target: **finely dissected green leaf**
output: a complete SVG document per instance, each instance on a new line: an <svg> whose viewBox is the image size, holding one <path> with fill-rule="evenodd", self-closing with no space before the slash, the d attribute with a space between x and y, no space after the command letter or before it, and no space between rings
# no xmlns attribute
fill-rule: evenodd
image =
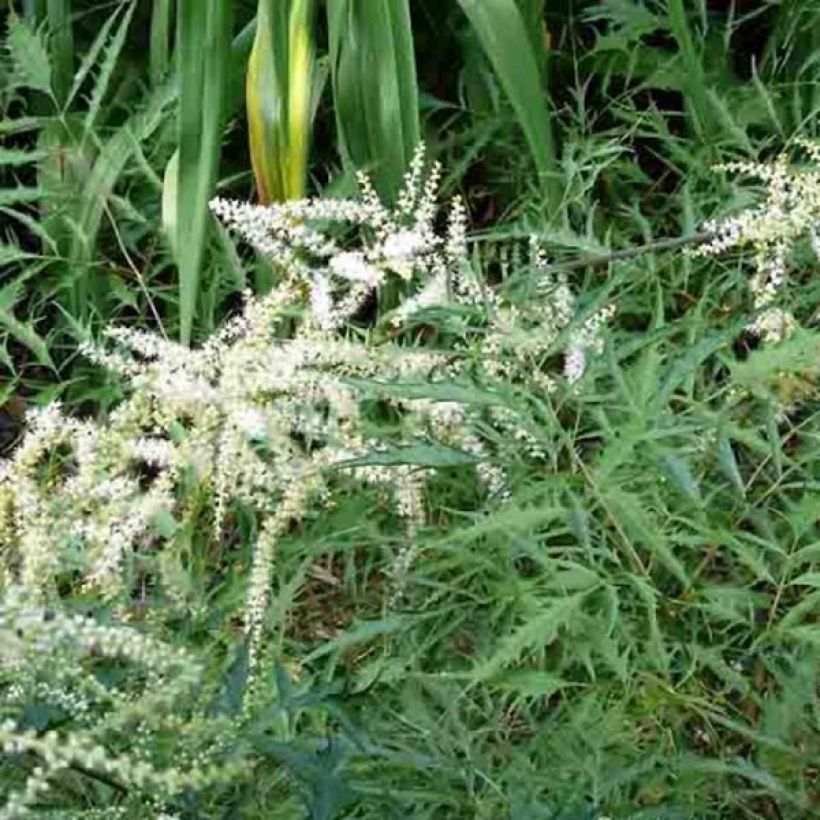
<svg viewBox="0 0 820 820"><path fill-rule="evenodd" d="M716 445L716 454L721 468L734 487L738 490L741 495L745 495L746 491L745 485L738 466L737 459L728 436L724 435L719 435Z"/></svg>
<svg viewBox="0 0 820 820"><path fill-rule="evenodd" d="M21 165L36 162L48 155L48 152L40 150L30 150L5 148L0 146L0 166Z"/></svg>
<svg viewBox="0 0 820 820"><path fill-rule="evenodd" d="M8 29L7 44L18 78L29 88L51 95L52 91L51 81L52 73L50 60L42 38L38 32L34 32L25 21L13 12L8 17Z"/></svg>
<svg viewBox="0 0 820 820"><path fill-rule="evenodd" d="M76 316L87 316L89 305L85 289L88 267L93 261L92 257L103 214L115 187L139 143L151 135L160 124L164 110L172 96L174 90L168 86L153 90L146 103L145 108L136 112L104 143L87 176L79 196L71 205L70 217L74 227L68 253L68 264L77 284L74 295Z"/></svg>
<svg viewBox="0 0 820 820"><path fill-rule="evenodd" d="M626 538L645 548L657 556L658 560L687 588L691 583L685 567L675 554L665 532L657 523L639 494L609 484L606 488L605 495L607 505L617 520Z"/></svg>
<svg viewBox="0 0 820 820"><path fill-rule="evenodd" d="M410 160L419 143L418 98L412 28L407 0L340 0L327 6L330 44L330 65L337 125L342 156L351 168L367 170L381 195L389 199L397 193Z"/></svg>
<svg viewBox="0 0 820 820"><path fill-rule="evenodd" d="M126 6L116 31L104 47L102 60L100 64L89 101L84 124L84 130L86 134L92 130L106 94L119 57L125 43L125 39L136 5L134 1Z"/></svg>
<svg viewBox="0 0 820 820"><path fill-rule="evenodd" d="M0 328L4 329L20 343L31 351L40 364L53 370L55 369L46 340L38 334L30 322L22 322L13 314L11 306L0 308ZM3 292L9 289L5 288L0 293L0 304L9 301L3 297Z"/></svg>
<svg viewBox="0 0 820 820"><path fill-rule="evenodd" d="M231 46L231 3L226 0L181 0L178 4L177 27L180 86L178 131L179 151L176 204L176 213L180 306L180 335L183 343L190 343L199 293L200 276L206 242L209 216L208 203L213 191L218 166L226 79Z"/></svg>
<svg viewBox="0 0 820 820"><path fill-rule="evenodd" d="M370 453L365 456L338 463L337 468L348 468L364 466L382 466L415 465L429 467L444 467L474 464L479 460L474 456L455 449L441 445L425 444L419 444Z"/></svg>
<svg viewBox="0 0 820 820"><path fill-rule="evenodd" d="M10 188L0 189L0 206L6 206L19 203L33 202L48 196L48 192L41 188L34 187L19 186L15 188Z"/></svg>
<svg viewBox="0 0 820 820"><path fill-rule="evenodd" d="M119 16L120 8L115 8L113 12L108 16L100 28L91 45L86 52L74 77L72 85L68 92L63 106L64 110L68 109L91 71L96 64L100 53L109 39L109 32Z"/></svg>
<svg viewBox="0 0 820 820"><path fill-rule="evenodd" d="M549 99L543 85L532 43L514 0L458 0L468 18L515 112L526 138L537 170L547 190L551 190L551 207L558 208L557 197L559 193L555 185L557 171Z"/></svg>
<svg viewBox="0 0 820 820"><path fill-rule="evenodd" d="M694 369L718 350L730 344L745 325L745 320L735 321L731 327L714 333L700 341L689 349L678 359L673 363L664 377L655 396L653 404L655 408L661 408L666 404L673 393Z"/></svg>
<svg viewBox="0 0 820 820"><path fill-rule="evenodd" d="M472 671L471 676L473 680L484 681L494 678L501 670L517 662L526 652L541 651L557 639L560 630L572 622L581 612L588 593L584 592L561 598L554 599L513 632L501 639L492 655L477 665Z"/></svg>
<svg viewBox="0 0 820 820"><path fill-rule="evenodd" d="M549 698L557 692L577 684L567 681L552 673L533 670L517 670L504 673L490 679L489 684L525 697L542 698Z"/></svg>
<svg viewBox="0 0 820 820"><path fill-rule="evenodd" d="M57 247L53 237L48 232L37 218L23 211L12 208L0 206L0 213L22 224L32 235L37 237L41 242L43 247L48 253L57 256Z"/></svg>
<svg viewBox="0 0 820 820"><path fill-rule="evenodd" d="M0 243L0 266L9 264L20 261L27 260L33 255L16 245L6 243Z"/></svg>
<svg viewBox="0 0 820 820"><path fill-rule="evenodd" d="M739 385L765 390L772 387L786 374L792 374L799 377L815 373L820 369L820 334L799 327L786 339L775 345L767 345L753 351L746 360L734 363L732 367L733 378Z"/></svg>
<svg viewBox="0 0 820 820"><path fill-rule="evenodd" d="M681 458L674 453L668 452L662 456L662 461L668 475L683 494L687 496L695 505L700 506L703 504L703 499L697 482L688 464Z"/></svg>
<svg viewBox="0 0 820 820"><path fill-rule="evenodd" d="M258 0L256 32L248 64L246 95L250 149L258 196L262 203L304 196L307 173L307 163L313 107L315 66L312 31L314 0Z"/></svg>
<svg viewBox="0 0 820 820"><path fill-rule="evenodd" d="M11 134L34 130L38 129L44 124L45 118L30 116L25 117L0 119L0 134Z"/></svg>

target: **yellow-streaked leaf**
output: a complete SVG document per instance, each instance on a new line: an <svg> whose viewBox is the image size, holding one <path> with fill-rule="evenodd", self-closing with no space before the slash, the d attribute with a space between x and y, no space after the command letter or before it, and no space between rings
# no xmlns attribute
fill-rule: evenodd
<svg viewBox="0 0 820 820"><path fill-rule="evenodd" d="M256 34L249 59L246 87L246 98L251 159L259 199L262 203L304 196L305 191L312 111L314 52L311 32L314 0L258 0Z"/></svg>

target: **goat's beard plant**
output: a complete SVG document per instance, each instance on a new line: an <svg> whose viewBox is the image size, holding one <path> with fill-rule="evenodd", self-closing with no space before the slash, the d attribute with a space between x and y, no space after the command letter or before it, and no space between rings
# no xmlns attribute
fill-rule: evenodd
<svg viewBox="0 0 820 820"><path fill-rule="evenodd" d="M426 519L425 483L439 466L469 469L488 503L503 503L509 491L497 440L491 445L481 431L503 431L512 448L539 458L539 444L504 403L504 393L518 386L535 393L554 390L561 378L548 369L561 340L567 345L563 378L570 386L583 375L588 355L600 349L605 309L576 322L574 297L565 282L551 274L535 246L531 259L540 290L538 302L522 308L498 296L474 272L467 252L465 208L454 201L444 238L434 232L437 168L424 178L420 151L395 209L384 208L363 176L359 200L308 200L267 207L214 200L213 213L270 259L281 280L268 295L247 298L243 311L198 349L191 350L145 332L111 327L105 344L86 347L86 355L125 378L131 392L106 420L98 422L68 417L57 403L31 413L26 434L10 460L0 464L0 744L9 759L34 758L42 761L18 777L0 817L19 817L46 800L59 779L90 771L128 795L117 810L145 812L182 790L205 789L237 776L227 755L239 731L236 720L208 718L194 695L198 671L188 658L125 627L105 627L63 612L59 599L66 589L104 601L127 620L144 581L145 559L153 556L165 594L175 596L173 571L164 576L162 555L171 554L181 531L194 528L205 541L226 541L238 515L255 518L256 536L244 614L250 682L258 675L276 542L311 511L332 506L342 492L366 483L392 501L390 517L400 520L404 546L390 556L386 607L401 598L406 576L417 556L416 535ZM71 714L70 731L40 735L21 717L32 698ZM97 679L92 667L99 662L145 669L108 686ZM262 704L252 685L245 690L245 714ZM132 743L134 727L144 734L139 744Z"/></svg>
<svg viewBox="0 0 820 820"><path fill-rule="evenodd" d="M435 233L437 167L425 178L421 150L407 175L405 188L394 209L385 208L363 176L360 199L305 200L265 207L216 199L212 212L269 259L282 280L268 295L248 299L243 311L197 350L139 331L112 327L105 346L89 346L84 353L129 381L131 394L103 423L67 418L56 404L32 413L24 441L0 471L0 563L3 581L41 599L53 598L61 574L80 572L85 587L123 604L130 602L139 555L157 552L192 514L191 487L207 494L212 539L222 539L230 513L240 508L256 516L258 525L244 618L252 667L260 655L276 542L311 509L333 504L337 489L358 482L376 486L393 499L394 514L404 522L405 546L391 557L392 598L401 594L403 579L416 557L415 532L425 521L424 483L437 466L473 465L484 494L503 502L508 480L479 430L492 425L537 456L538 446L492 388L519 383L541 392L554 390L557 378L545 366L562 339L567 343L564 379L572 384L583 375L588 355L601 347L600 329L608 308L575 323L575 300L566 283L551 274L539 249L532 252L540 300L523 308L498 297L475 273L467 250L465 207L454 201L444 238ZM438 342L401 343L431 328L420 321L433 310L448 317ZM390 435L382 438L374 404L393 415ZM485 389L480 407L456 389L478 385Z"/></svg>
<svg viewBox="0 0 820 820"><path fill-rule="evenodd" d="M104 627L61 611L61 592L96 594L129 617L146 557L157 556L155 576L171 598L175 593L173 565L165 575L162 555L171 554L182 531L209 542L232 542L231 532L252 518L256 537L243 617L251 677L260 673L276 543L309 514L332 506L348 490L370 484L392 502L390 515L400 522L404 546L391 555L385 607L398 604L417 553L418 531L427 523L426 481L442 466L468 469L488 504L503 503L514 480L501 466L521 456L543 458L543 446L523 421L528 399L578 382L591 355L600 350L608 306L577 320L574 295L533 244L530 261L539 297L518 305L482 280L467 251L465 209L454 201L444 237L434 231L437 168L424 178L419 152L395 209L384 208L363 176L359 200L308 200L266 207L216 200L211 207L224 223L269 258L281 281L268 295L247 299L243 312L198 349L191 350L150 334L113 327L104 345L87 347L86 354L126 378L130 396L101 423L64 416L57 404L32 413L26 435L11 459L0 467L0 743L8 759L22 760L0 817L17 817L45 802L59 777L94 773L124 794L120 817L141 815L179 792L215 788L248 771L242 752L242 714L213 718L195 695L200 674L191 659L126 627ZM759 277L752 283L763 320L753 328L767 339L780 338L791 324L787 316L773 311L780 278L768 261L773 255L781 271L787 241L814 229L818 188L815 177L790 177L781 162L767 177L773 206L710 227L717 233L706 254L751 241ZM62 710L64 731L41 735L21 715L32 700ZM104 662L141 671L106 683L92 668ZM248 716L260 695L248 688L243 715ZM563 374L549 369L563 348ZM108 804L95 816L118 816Z"/></svg>

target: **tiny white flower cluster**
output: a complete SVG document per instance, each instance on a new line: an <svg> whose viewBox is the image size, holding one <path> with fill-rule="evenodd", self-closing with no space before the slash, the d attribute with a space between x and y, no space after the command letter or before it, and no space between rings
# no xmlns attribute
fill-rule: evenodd
<svg viewBox="0 0 820 820"><path fill-rule="evenodd" d="M62 712L59 731L38 732L11 717L0 723L0 752L7 756L25 755L32 764L0 802L0 818L30 817L29 808L46 798L62 771L71 768L104 776L132 792L135 815L123 810L122 816L142 816L158 796L171 796L187 788L228 780L237 774L232 762L220 767L218 759L199 751L219 747L227 730L225 721L199 722L195 701L201 686L201 670L187 654L126 627L100 624L93 619L37 604L22 586L6 589L0 605L0 713L24 715L26 704L39 703ZM95 674L94 665L114 658L120 668L138 665L138 674L112 678ZM156 732L162 747L171 742L177 746L170 765L156 757L157 743L145 743L149 732ZM106 816L120 816L115 806ZM180 717L179 711L194 718Z"/></svg>
<svg viewBox="0 0 820 820"><path fill-rule="evenodd" d="M807 140L796 140L814 165L808 168L797 168L790 164L786 155L782 153L770 164L744 162L726 163L716 169L760 179L767 186L763 204L726 219L707 222L703 227L714 234L713 239L691 252L695 255L717 256L735 247L751 246L753 253L753 274L749 282L755 309L758 313L748 329L766 341L777 342L789 336L796 327L795 316L777 304L787 278L788 259L791 248L801 239L808 238L816 256L820 259L820 244L817 234L820 223L820 146Z"/></svg>
<svg viewBox="0 0 820 820"><path fill-rule="evenodd" d="M536 243L531 250L539 285L539 298L519 307L481 283L468 256L466 209L456 200L444 238L434 232L438 169L424 177L424 153L418 151L395 209L385 208L363 176L359 200L306 200L263 207L217 199L211 204L215 214L269 257L282 279L269 295L247 299L244 311L196 350L141 331L113 327L104 347L87 346L85 354L129 380L133 393L102 423L66 419L57 405L32 415L25 440L0 472L0 569L32 592L50 593L64 556L82 564L86 584L127 601L125 564L161 547L197 508L185 503L184 490L193 480L210 498L213 537L220 540L232 508L239 504L259 517L259 534L252 566L245 620L254 665L263 635L277 542L312 506L329 503L338 484L358 480L384 487L406 529L407 547L396 557L395 578L404 577L418 551L418 533L425 520L424 485L432 470L412 466L344 465L377 450L435 440L475 457L477 475L491 498L503 499L508 493L506 474L493 460L494 449L479 433L482 423L513 429L517 419L462 401L443 401L385 390L384 399L402 419L400 436L392 431L387 443L374 437L379 424L365 398L383 386L512 383L537 392L555 388L547 363L565 336L570 340L564 374L574 384L585 370L588 355L600 350L604 309L573 330L576 301L566 282L552 273ZM424 311L434 306L465 317L456 340L438 349L400 342L410 324L424 324ZM373 333L346 333L348 323L392 276L395 288L411 293L388 315L386 338L378 316ZM519 425L513 441L523 443L530 456L542 455L538 442ZM300 307L305 318L292 322Z"/></svg>

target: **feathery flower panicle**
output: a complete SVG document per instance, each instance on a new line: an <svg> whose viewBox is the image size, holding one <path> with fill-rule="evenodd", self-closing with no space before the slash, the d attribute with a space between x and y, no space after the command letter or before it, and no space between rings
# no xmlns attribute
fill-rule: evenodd
<svg viewBox="0 0 820 820"><path fill-rule="evenodd" d="M25 755L32 765L23 766L16 782L9 781L0 800L0 818L29 817L35 806L48 798L61 773L72 768L116 781L129 796L131 812L110 807L95 816L150 816L147 811L157 798L173 796L186 789L229 780L238 774L235 762L221 757L221 751L229 743L232 729L224 720L203 721L191 707L202 685L201 669L188 654L149 637L132 628L98 623L93 618L67 613L58 606L45 607L32 601L28 589L14 585L5 590L0 607L0 709L4 715L22 714L33 701L60 714L59 730L35 731L28 722L8 718L0 722L0 751L7 756ZM115 660L121 669L132 669L137 673L116 678L99 674L94 666ZM94 792L90 792L83 798L90 806ZM174 752L163 758L157 748Z"/></svg>
<svg viewBox="0 0 820 820"><path fill-rule="evenodd" d="M86 587L96 589L128 611L130 564L147 551L161 551L194 512L185 494L195 482L199 499L207 498L213 539L220 540L236 504L257 517L259 533L251 568L245 618L253 668L261 651L278 541L313 509L329 503L337 489L360 483L381 486L405 532L405 545L394 558L392 574L401 590L419 551L420 533L426 522L425 486L433 468L399 464L392 466L356 462L376 451L432 441L465 452L477 461L475 475L490 500L501 501L508 495L508 477L481 429L516 430L510 441L530 457L543 457L543 448L515 414L459 401L437 401L384 390L383 400L402 422L385 440L377 437L379 422L368 399L383 386L480 382L488 390L501 381L537 392L554 389L560 378L547 365L565 336L569 341L565 372L570 383L579 380L590 356L601 348L605 309L572 330L577 305L567 282L553 274L535 242L531 253L540 280L539 298L519 306L485 285L468 255L466 208L456 199L444 237L434 231L439 169L424 176L424 153L417 152L395 209L382 205L365 177L360 177L360 199L310 199L261 207L217 198L210 206L223 223L269 257L281 281L268 295L247 297L242 313L196 350L142 331L110 327L101 345L85 349L90 358L122 375L132 391L104 422L81 422L65 417L57 404L33 415L21 446L0 470L0 571L41 599L53 596L56 576L64 564L80 565ZM431 308L465 316L455 341L444 335L441 349L402 343L406 330L423 321ZM389 283L404 296L393 311L380 311L370 332L349 332L349 321ZM174 577L162 579L174 598Z"/></svg>
<svg viewBox="0 0 820 820"><path fill-rule="evenodd" d="M808 140L796 140L813 165L809 168L790 165L787 154L781 154L771 163L735 162L716 166L718 170L758 179L765 184L765 199L760 205L723 220L710 220L703 227L714 234L712 239L690 253L697 256L716 256L734 248L750 246L753 252L750 285L754 309L758 312L749 329L765 341L776 342L788 337L797 325L792 313L777 305L786 282L790 250L800 239L808 238L816 256L820 257L817 235L820 215L820 146Z"/></svg>

